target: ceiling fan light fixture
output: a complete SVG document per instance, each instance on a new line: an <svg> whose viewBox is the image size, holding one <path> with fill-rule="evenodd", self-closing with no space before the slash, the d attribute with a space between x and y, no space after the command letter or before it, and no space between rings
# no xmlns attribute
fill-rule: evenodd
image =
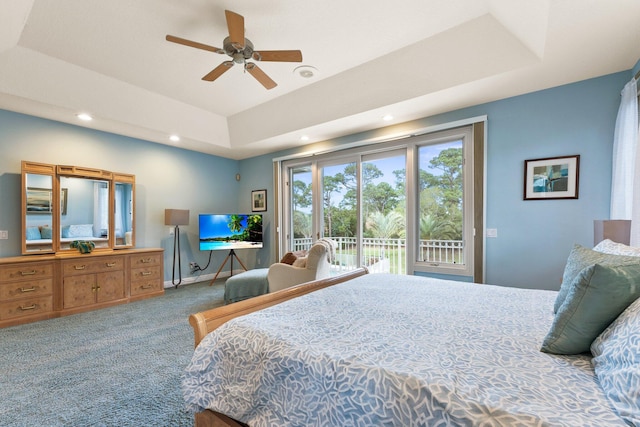
<svg viewBox="0 0 640 427"><path fill-rule="evenodd" d="M306 65L302 65L304 66L299 66L294 69L294 74L295 74L304 79L310 79L316 76L318 72L318 71L315 67Z"/></svg>
<svg viewBox="0 0 640 427"><path fill-rule="evenodd" d="M272 89L278 85L261 69L256 65L246 61L250 60L272 62L302 62L302 54L300 50L270 50L257 52L249 39L245 38L244 17L232 11L224 10L229 34L223 41L223 49L167 34L165 38L167 41L220 54L225 54L230 57L232 61L224 61L204 76L202 80L211 82L217 79L235 64L243 64L245 70L267 89ZM305 75L312 78L313 73Z"/></svg>

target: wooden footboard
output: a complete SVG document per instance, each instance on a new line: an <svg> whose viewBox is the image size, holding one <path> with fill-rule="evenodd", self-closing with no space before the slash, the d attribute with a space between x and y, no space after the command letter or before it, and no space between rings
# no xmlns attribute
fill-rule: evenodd
<svg viewBox="0 0 640 427"><path fill-rule="evenodd" d="M287 288L273 293L263 295L231 304L191 315L189 321L194 330L195 346L197 346L206 335L229 320L288 300L305 294L343 282L368 273L367 268L361 268L338 276L311 282ZM246 425L232 419L225 415L209 410L195 414L195 427L246 427Z"/></svg>
<svg viewBox="0 0 640 427"><path fill-rule="evenodd" d="M341 275L306 283L234 303L206 311L193 314L189 317L189 322L194 330L195 346L197 346L206 335L229 320L253 312L320 289L338 284L368 273L367 268L360 268Z"/></svg>

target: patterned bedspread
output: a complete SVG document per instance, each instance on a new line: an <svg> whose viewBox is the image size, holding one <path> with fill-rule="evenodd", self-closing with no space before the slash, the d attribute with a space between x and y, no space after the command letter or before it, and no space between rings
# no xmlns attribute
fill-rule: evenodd
<svg viewBox="0 0 640 427"><path fill-rule="evenodd" d="M256 427L265 426L569 426L612 426L625 425L610 407L598 384L588 356L556 356L540 352L540 345L551 324L556 292L499 287L406 276L369 274L351 281L312 293L231 321L207 336L198 347L184 374L183 387L187 407L194 412L209 408Z"/></svg>

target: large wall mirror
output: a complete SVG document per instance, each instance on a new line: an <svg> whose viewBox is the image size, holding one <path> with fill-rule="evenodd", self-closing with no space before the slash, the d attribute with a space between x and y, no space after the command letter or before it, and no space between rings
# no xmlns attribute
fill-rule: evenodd
<svg viewBox="0 0 640 427"><path fill-rule="evenodd" d="M58 219L54 215L54 189L55 167L51 165L47 165L29 162L23 162L22 169L22 230L24 231L22 249L22 253L48 253L54 251L53 238L54 220Z"/></svg>
<svg viewBox="0 0 640 427"><path fill-rule="evenodd" d="M133 247L135 244L134 226L135 184L133 175L114 174L114 211L115 247Z"/></svg>
<svg viewBox="0 0 640 427"><path fill-rule="evenodd" d="M133 247L135 243L134 226L135 176L73 166L63 166L47 165L22 161L23 225L24 235L23 254L44 253L75 250L74 241L91 241L97 250Z"/></svg>

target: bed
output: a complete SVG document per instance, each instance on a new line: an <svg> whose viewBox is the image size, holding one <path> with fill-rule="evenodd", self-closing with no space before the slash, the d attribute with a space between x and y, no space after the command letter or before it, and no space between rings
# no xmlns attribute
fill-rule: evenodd
<svg viewBox="0 0 640 427"><path fill-rule="evenodd" d="M196 334L196 349L182 379L186 407L195 413L197 426L468 426L613 426L640 425L640 289L640 257L606 254L604 260L593 250L576 246L569 257L561 291L530 290L388 274L367 274L363 269L341 277L305 284L198 314L189 318ZM603 299L597 292L612 281L612 272L621 274L616 286L624 281L629 291L595 333L590 317L584 336L596 334L580 343L563 337L584 308L574 304ZM568 305L572 314L567 322Z"/></svg>

